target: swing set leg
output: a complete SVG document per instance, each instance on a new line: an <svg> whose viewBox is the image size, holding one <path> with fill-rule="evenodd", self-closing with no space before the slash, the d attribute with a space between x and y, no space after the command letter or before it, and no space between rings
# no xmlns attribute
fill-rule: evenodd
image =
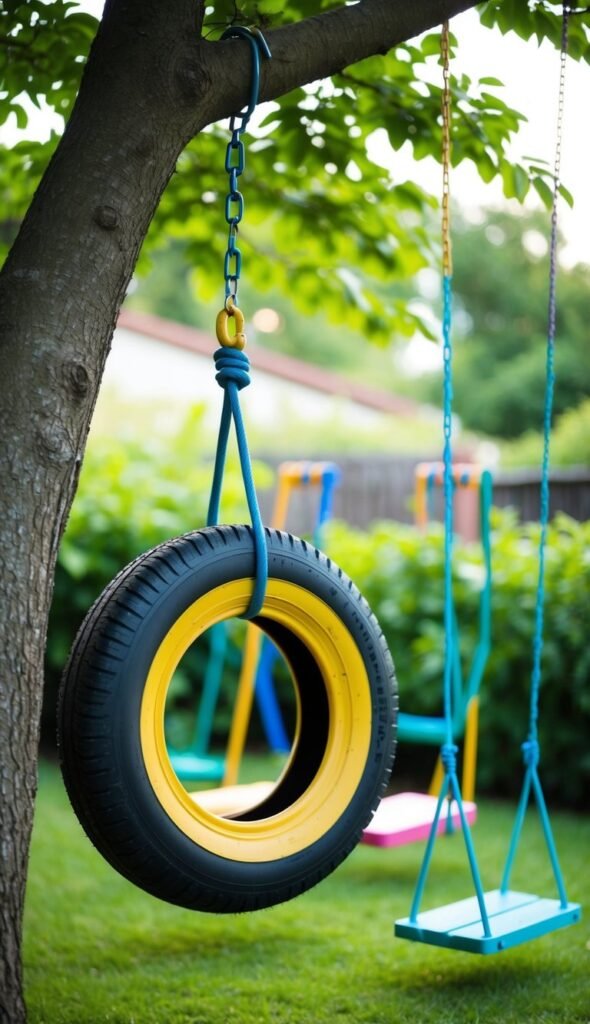
<svg viewBox="0 0 590 1024"><path fill-rule="evenodd" d="M467 710L463 754L462 791L464 801L473 802L475 798L476 772L478 739L478 724L479 702L478 696L474 696L469 702ZM443 766L439 755L428 790L430 796L437 796L441 790L444 774Z"/></svg>
<svg viewBox="0 0 590 1024"><path fill-rule="evenodd" d="M259 659L260 647L262 640L262 634L255 626L248 624L247 632L237 696L228 745L223 786L231 786L237 783L240 764L246 741L247 732L251 714L254 697L256 671Z"/></svg>
<svg viewBox="0 0 590 1024"><path fill-rule="evenodd" d="M478 736L478 722L479 702L478 697L474 695L469 702L467 710L463 752L462 791L464 800L474 802L475 794Z"/></svg>

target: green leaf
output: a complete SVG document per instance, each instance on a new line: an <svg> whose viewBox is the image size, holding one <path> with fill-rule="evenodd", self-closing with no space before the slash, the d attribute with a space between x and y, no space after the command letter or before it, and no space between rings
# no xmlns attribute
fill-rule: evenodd
<svg viewBox="0 0 590 1024"><path fill-rule="evenodd" d="M503 185L503 192L507 199L516 197L516 190L514 172L514 167L506 161L503 161L500 168Z"/></svg>
<svg viewBox="0 0 590 1024"><path fill-rule="evenodd" d="M513 166L513 177L514 193L521 203L526 196L528 192L530 184L529 177L525 169L518 165Z"/></svg>
<svg viewBox="0 0 590 1024"><path fill-rule="evenodd" d="M553 204L553 195L552 191L543 178L537 175L532 180L533 187L534 187L545 206L550 209Z"/></svg>

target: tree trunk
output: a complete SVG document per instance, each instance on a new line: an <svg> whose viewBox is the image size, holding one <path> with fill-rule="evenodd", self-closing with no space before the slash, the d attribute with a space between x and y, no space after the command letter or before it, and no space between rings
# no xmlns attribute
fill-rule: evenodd
<svg viewBox="0 0 590 1024"><path fill-rule="evenodd" d="M239 108L245 101L249 83L248 44L203 42L199 35L199 2L176 0L172 6L157 0L109 0L87 66L77 102L61 143L43 179L0 277L0 423L3 441L0 456L0 562L4 606L0 622L0 1021L15 1024L25 1021L20 950L24 891L37 778L37 754L45 638L57 549L74 494L88 429L119 309L152 216L182 148L203 126ZM423 0L413 5L385 0L365 0L271 34L273 58L263 69L262 97L269 98L397 43L471 5L473 0ZM226 73L231 51L232 75Z"/></svg>

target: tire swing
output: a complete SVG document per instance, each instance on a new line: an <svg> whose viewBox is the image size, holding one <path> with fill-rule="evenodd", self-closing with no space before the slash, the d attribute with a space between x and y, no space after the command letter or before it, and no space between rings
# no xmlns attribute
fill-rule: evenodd
<svg viewBox="0 0 590 1024"><path fill-rule="evenodd" d="M74 644L63 678L59 710L59 747L65 783L76 814L93 844L122 875L153 895L186 908L219 913L254 910L276 904L302 893L331 872L357 844L385 789L394 757L396 706L394 668L380 626L358 590L336 565L302 539L262 527L237 392L249 382L242 314L236 304L241 255L235 242L244 204L236 183L244 165L244 145L241 138L257 100L260 54L271 56L261 34L234 27L225 34L249 41L253 64L252 93L247 111L231 121L226 163L231 183L226 201L229 241L224 267L226 302L217 320L216 378L225 391L207 527L161 545L135 560L112 581L87 615ZM249 619L275 642L289 663L296 693L297 721L294 743L282 775L262 803L227 818L199 804L199 795L187 792L174 772L166 746L164 716L167 688L184 651L210 626L235 616ZM216 526L228 437L233 418L252 526ZM228 319L235 320L236 334L229 336Z"/></svg>

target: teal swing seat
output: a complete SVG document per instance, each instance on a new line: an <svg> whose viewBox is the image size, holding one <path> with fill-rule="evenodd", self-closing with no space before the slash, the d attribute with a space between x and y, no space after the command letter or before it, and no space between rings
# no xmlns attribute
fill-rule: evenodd
<svg viewBox="0 0 590 1024"><path fill-rule="evenodd" d="M559 900L539 897L533 894L496 889L483 894L491 933L487 936L482 929L481 914L476 896L419 914L413 923L409 917L395 922L395 936L442 947L482 954L491 954L512 948L522 943L577 922L581 914L579 905L567 902L564 907Z"/></svg>
<svg viewBox="0 0 590 1024"><path fill-rule="evenodd" d="M224 776L225 766L225 757L211 754L209 750L214 717L220 691L224 667L227 657L228 641L226 625L222 622L212 626L209 631L209 655L203 683L203 691L195 721L194 734L190 747L184 750L170 749L169 752L172 765L177 778L182 781L220 782Z"/></svg>
<svg viewBox="0 0 590 1024"><path fill-rule="evenodd" d="M453 723L454 684L457 637L452 594L453 482L451 441L452 423L452 361L451 328L452 287L448 209L448 186L450 103L448 49L448 21L443 24L442 42L443 74L443 361L444 403L445 598L444 603L445 647L443 690L444 700L444 735L440 752L444 775L409 915L395 923L395 936L444 948L482 954L497 953L580 921L581 905L568 901L538 770L539 758L538 723L543 635L545 545L549 515L549 455L554 386L554 356L556 320L557 216L565 60L567 45L568 7L563 8L558 127L551 226L548 325L540 507L540 536L527 739L521 744L525 769L522 788L500 887L484 893L457 775ZM476 896L423 912L419 911L443 808L455 800ZM557 899L509 889L510 877L532 789L557 890Z"/></svg>
<svg viewBox="0 0 590 1024"><path fill-rule="evenodd" d="M445 778L438 802L432 829L428 841L409 917L395 921L395 936L431 945L486 955L501 952L579 921L581 917L580 904L568 901L542 789L537 770L539 751L537 740L528 740L522 745L526 769L522 791L500 888L483 893L475 853L463 808L455 768L455 746L443 744L441 755L445 768ZM420 913L419 908L437 833L438 820L449 792L457 801L476 896ZM532 788L534 792L559 898L553 899L509 889L509 880Z"/></svg>

